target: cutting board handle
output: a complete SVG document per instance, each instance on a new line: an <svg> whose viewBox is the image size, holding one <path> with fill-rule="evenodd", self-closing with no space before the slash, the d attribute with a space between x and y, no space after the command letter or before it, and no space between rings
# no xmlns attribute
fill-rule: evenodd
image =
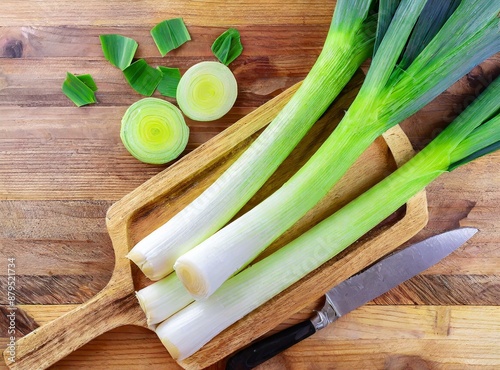
<svg viewBox="0 0 500 370"><path fill-rule="evenodd" d="M23 370L45 369L98 336L117 327L130 324L145 326L145 316L142 312L132 289L123 290L123 284L111 281L104 289L90 300L51 322L35 330L17 341L15 362L9 361L7 352L4 352L4 359L11 370Z"/></svg>

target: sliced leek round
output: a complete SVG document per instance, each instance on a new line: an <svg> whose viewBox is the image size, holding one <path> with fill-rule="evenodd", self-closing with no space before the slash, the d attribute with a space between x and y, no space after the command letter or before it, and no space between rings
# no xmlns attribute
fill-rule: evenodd
<svg viewBox="0 0 500 370"><path fill-rule="evenodd" d="M186 116L194 120L201 121L210 121L215 120L223 116L231 109L235 102L237 95L237 82L231 70L226 66L219 62L205 61L197 64L188 69L181 79L177 88L177 94L176 98L180 108Z"/></svg>
<svg viewBox="0 0 500 370"><path fill-rule="evenodd" d="M184 150L187 144L189 135L189 129L179 109L175 106L167 101L155 98L144 98L131 105L123 116L120 134L121 139L125 147L134 157L143 162L153 164L164 164L178 157Z"/></svg>

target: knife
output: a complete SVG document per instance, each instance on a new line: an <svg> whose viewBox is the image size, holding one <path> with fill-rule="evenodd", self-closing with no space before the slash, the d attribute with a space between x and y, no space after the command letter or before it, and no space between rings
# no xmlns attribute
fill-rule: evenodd
<svg viewBox="0 0 500 370"><path fill-rule="evenodd" d="M474 228L461 228L436 235L390 255L363 271L339 284L326 293L326 301L324 307L312 318L255 343L237 353L228 360L225 370L242 370L251 369L264 362L325 327L339 318L379 296L437 263L462 245L474 235L478 230Z"/></svg>

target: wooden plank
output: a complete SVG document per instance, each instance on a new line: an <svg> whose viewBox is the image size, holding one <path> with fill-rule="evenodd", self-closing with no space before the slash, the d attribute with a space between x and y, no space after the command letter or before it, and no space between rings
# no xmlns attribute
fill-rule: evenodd
<svg viewBox="0 0 500 370"><path fill-rule="evenodd" d="M147 165L136 160L124 148L119 138L120 118L126 110L125 106L121 108L107 107L95 107L86 119L84 111L77 108L26 108L20 111L16 108L0 108L0 131L5 135L0 144L0 149L3 153L0 159L0 199L104 199L117 200L168 166ZM191 133L186 153L214 136L223 129L248 112L248 109L236 109L219 123L211 127L205 123L190 123ZM68 121L67 116L79 116L78 120Z"/></svg>
<svg viewBox="0 0 500 370"><path fill-rule="evenodd" d="M172 0L167 2L160 2L153 0L143 0L132 5L116 0L103 2L99 0L89 0L84 5L76 0L58 0L47 2L43 0L35 0L29 3L22 4L15 0L3 0L2 5L2 11L0 15L0 24L8 26L36 26L49 25L53 26L78 25L106 26L123 25L131 26L140 25L152 27L157 23L169 18L183 17L187 24L206 24L214 26L235 26L243 24L252 24L263 25L280 23L292 25L313 24L330 24L335 1L312 0L305 2L301 0L292 0L285 3L280 0L250 2L243 0L228 1L216 0L201 4L195 1Z"/></svg>
<svg viewBox="0 0 500 370"><path fill-rule="evenodd" d="M105 213L111 202L107 201L0 201L0 255L14 255L18 261L18 274L23 275L19 299L25 304L52 304L69 302L82 303L102 289L109 279L114 262L111 243L104 225ZM499 250L496 245L498 238L498 219L493 216L497 208L484 207L466 217L472 227L479 218L485 218L494 223L493 227L481 230L471 241L437 265L422 274L431 276L416 278L377 300L381 304L434 304L454 303L483 304L493 304L498 293L495 289L500 278L498 272ZM464 212L452 209L441 217L465 217L468 204L448 198L451 203L463 204ZM436 232L442 232L444 228L437 229L431 217L429 229L420 234L420 238L429 236ZM472 199L476 190L472 185L467 198ZM476 163L488 163L485 158ZM53 291L44 287L54 285ZM472 279L465 274L475 274ZM86 276L92 276L91 283ZM422 289L421 284L430 291Z"/></svg>
<svg viewBox="0 0 500 370"><path fill-rule="evenodd" d="M375 304L390 304L411 305L415 304L446 305L455 305L459 304L466 305L494 305L498 303L498 298L500 295L500 276L496 275L419 275L395 288L388 293L374 300Z"/></svg>
<svg viewBox="0 0 500 370"><path fill-rule="evenodd" d="M99 38L100 34L123 34L136 40L140 44L135 56L142 58L159 57L159 52L150 34L150 28L144 25L136 26L126 26L114 25L97 27L68 25L63 27L51 26L0 26L0 48L3 52L0 57L29 58L79 58L83 60L93 59L104 60ZM322 24L302 24L299 28L276 23L266 25L246 24L237 27L241 35L241 41L244 46L244 52L239 58L247 59L258 56L262 57L289 56L297 54L297 50L313 55L318 54L321 50L329 28L328 23ZM213 42L227 28L210 25L200 25L194 24L189 26L191 41L183 46L170 52L162 61L170 64L177 59L186 58L205 59L215 59L210 47ZM266 74L272 74L273 70L268 70Z"/></svg>
<svg viewBox="0 0 500 370"><path fill-rule="evenodd" d="M98 274L40 276L33 275L21 276L16 276L16 302L22 304L67 304L82 303L87 301L96 295L109 282L112 273L108 270L106 273ZM0 282L3 286L7 286L7 276L0 276ZM0 304L7 304L6 297L2 296Z"/></svg>
<svg viewBox="0 0 500 370"><path fill-rule="evenodd" d="M127 107L93 107L92 112L75 108L0 108L0 131L4 135L0 147L3 153L0 157L0 199L100 199L117 200L166 167L147 165L139 162L128 154L119 139L119 119ZM438 216L434 225L430 225L433 232L458 224L457 212L452 209L455 205L461 208L460 212L466 212L470 205L463 202L475 202L477 207L483 207L483 215L479 212L469 224L491 223L486 229L495 230L490 215L498 214L497 207L500 195L494 174L500 155L496 153L440 178L430 186L430 213L445 212L442 216L456 220L450 224L443 224L437 228ZM238 110L221 122L212 127L205 123L190 123L192 132L188 151L214 135L249 110ZM66 119L78 113L79 120ZM448 193L444 200L441 195L444 190ZM447 183L447 188L443 189L443 183ZM433 211L435 201L437 211Z"/></svg>
<svg viewBox="0 0 500 370"><path fill-rule="evenodd" d="M68 106L59 108L47 107L20 108L16 107L0 107L0 131L3 137L0 147L3 153L0 159L0 199L118 199L166 167L146 165L135 160L125 150L119 140L119 120L127 106L115 107L98 106L81 109ZM499 202L498 179L494 176L499 154L493 154L443 177L430 186L430 194L436 194L437 207L442 207L442 202L455 198L471 201L480 197L484 198L485 204L495 213L495 207L490 208ZM253 108L235 108L225 119L212 123L203 123L188 121L192 132L188 146L188 152L215 135ZM412 128L420 127L413 120L421 115L427 116L433 113L435 105L443 104L439 113L447 115L464 95L445 94L409 120L416 124ZM40 91L35 97L24 96L21 100L37 104L54 104ZM58 99L65 99L61 104L71 105L61 94L53 70L47 76ZM440 195L447 178L450 183L447 187L448 195L444 201ZM24 81L20 85L29 92L28 82ZM416 147L422 144L413 137ZM443 224L439 229L444 229L451 224ZM434 200L430 198L431 213ZM67 117L79 117L75 121ZM124 93L131 101L135 99ZM276 92L271 92L264 100ZM452 205L448 203L444 209ZM115 85L111 90L116 91Z"/></svg>
<svg viewBox="0 0 500 370"><path fill-rule="evenodd" d="M313 363L315 369L359 369L371 368L378 369L400 369L405 368L420 369L494 369L500 367L500 311L498 307L426 306L365 306L338 320L331 326L273 359L259 368L263 370L285 369L309 369Z"/></svg>
<svg viewBox="0 0 500 370"><path fill-rule="evenodd" d="M370 306L359 308L313 336L259 367L259 370L310 369L313 363L315 369L348 369L359 368L391 369L412 368L435 369L492 369L500 367L500 308L496 306ZM178 369L153 332L140 328L128 326L116 329L99 337L55 365L50 369L122 369L124 365L134 369L153 368ZM43 324L74 307L70 306L21 306L38 324ZM303 311L300 318L306 318L308 313ZM0 344L2 348L6 342L2 337ZM212 366L212 370L224 368L221 366ZM2 363L0 369L6 369Z"/></svg>
<svg viewBox="0 0 500 370"><path fill-rule="evenodd" d="M40 201L30 202L29 201L0 201L0 238L10 239L14 238L23 239L39 239L52 240L80 240L84 241L95 239L100 240L106 235L105 220L105 212L112 203L105 201L58 201L44 202Z"/></svg>
<svg viewBox="0 0 500 370"><path fill-rule="evenodd" d="M346 341L307 341L300 343L294 351L288 352L273 359L267 364L261 366L259 370L276 370L287 369L291 370L308 369L314 364L314 369L338 369L342 370L363 369L431 369L460 370L472 369L493 370L498 368L500 362L498 354L499 350L498 342L477 339L449 340L398 339L362 340L357 339Z"/></svg>
<svg viewBox="0 0 500 370"><path fill-rule="evenodd" d="M39 325L26 311L22 309L17 306L14 308L8 304L6 305L0 304L0 329L3 337L8 338L9 342L11 336L18 338L28 334L32 331L39 327Z"/></svg>
<svg viewBox="0 0 500 370"><path fill-rule="evenodd" d="M33 304L81 303L89 299L104 287L109 280L114 264L114 255L110 239L105 226L105 213L111 203L106 201L0 201L0 254L3 258L16 257L16 267L17 285L16 298L18 303ZM3 268L0 271L0 281L3 286L7 286L7 270ZM6 304L6 298L2 294L0 304Z"/></svg>
<svg viewBox="0 0 500 370"><path fill-rule="evenodd" d="M0 251L1 255L14 257L18 262L16 269L17 274L23 276L26 280L29 276L80 275L90 275L95 276L99 274L109 276L114 264L114 258L111 244L107 235L101 235L93 238L93 240L62 240L40 239L36 238L30 239L0 239L2 244ZM100 237L103 241L98 241ZM5 273L3 270L0 275Z"/></svg>
<svg viewBox="0 0 500 370"><path fill-rule="evenodd" d="M96 93L97 104L78 109L79 114L86 111L90 115L95 111L96 107L107 106L125 107L144 97L137 93L131 88L123 77L123 73L102 58L65 58L3 59L0 68L0 106L43 107L74 107L73 103L62 93L61 86L66 76L66 72L77 74L91 74L96 82L98 89ZM316 59L314 55L309 57L281 55L277 56L260 56L237 59L231 66L238 83L238 96L234 108L256 108L280 93L286 88L299 81L305 76ZM151 66L166 65L180 68L182 73L188 68L198 62L213 59L200 57L174 57L167 60L160 57L151 57L146 60ZM35 74L37 77L36 82L32 79ZM161 96L157 91L153 96ZM115 118L121 117L123 113Z"/></svg>

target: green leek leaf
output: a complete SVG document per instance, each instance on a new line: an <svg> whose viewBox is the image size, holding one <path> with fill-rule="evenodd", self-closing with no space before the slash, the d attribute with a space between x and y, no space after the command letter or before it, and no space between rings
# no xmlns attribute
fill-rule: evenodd
<svg viewBox="0 0 500 370"><path fill-rule="evenodd" d="M466 164L478 158L500 149L500 114L497 114L495 117L477 127L462 141L460 143L451 154L451 164L447 170L451 171L462 165ZM489 90L496 87L493 85ZM498 87L495 92L499 92Z"/></svg>
<svg viewBox="0 0 500 370"><path fill-rule="evenodd" d="M162 79L162 73L161 71L150 66L147 63L144 59L139 59L128 67L123 70L124 75L126 79L132 88L137 92L143 95L147 96L151 96L154 92Z"/></svg>
<svg viewBox="0 0 500 370"><path fill-rule="evenodd" d="M223 41L217 45L218 47L219 48L215 47L215 42L212 46L212 50L221 63L228 65L227 60L228 60L229 50L231 46L231 36L220 39Z"/></svg>
<svg viewBox="0 0 500 370"><path fill-rule="evenodd" d="M96 101L94 90L90 87L83 81L71 73L67 72L67 76L62 86L62 90L65 95L74 103L79 107L85 105L97 102ZM85 76L83 80L88 80Z"/></svg>
<svg viewBox="0 0 500 370"><path fill-rule="evenodd" d="M243 47L241 43L239 31L233 28L229 28L229 29L220 35L214 42L211 49L214 54L219 60L222 64L228 65L238 57L243 51Z"/></svg>
<svg viewBox="0 0 500 370"><path fill-rule="evenodd" d="M90 74L86 74L82 75L77 75L76 77L86 85L94 92L98 90L97 86L95 83L95 82Z"/></svg>
<svg viewBox="0 0 500 370"><path fill-rule="evenodd" d="M400 63L400 67L404 69L408 67L438 32L458 6L461 0L428 0L424 8L421 13L406 47L404 54Z"/></svg>
<svg viewBox="0 0 500 370"><path fill-rule="evenodd" d="M385 34L398 7L401 0L380 0L379 5L378 18L376 36L375 44L374 49L374 54L376 53Z"/></svg>
<svg viewBox="0 0 500 370"><path fill-rule="evenodd" d="M392 90L392 97L385 102L390 111L390 121L397 122L413 114L447 88L475 66L500 50L499 23L498 14L500 10L500 6L498 2L463 0L441 29L404 72L400 73L401 69L391 77L391 82L387 88ZM402 107L401 102L405 102L406 107Z"/></svg>
<svg viewBox="0 0 500 370"><path fill-rule="evenodd" d="M173 18L175 19L166 20L156 25L150 32L156 45L162 56L164 56L170 51L177 48L191 39L190 35L182 18Z"/></svg>
<svg viewBox="0 0 500 370"><path fill-rule="evenodd" d="M401 2L397 8L383 37L372 60L370 68L363 85L363 90L369 91L369 95L374 96L384 90L390 79L410 36L414 26L425 4L425 0L412 1L408 0Z"/></svg>
<svg viewBox="0 0 500 370"><path fill-rule="evenodd" d="M494 152L495 151L500 149L500 141L483 148L464 158L454 163L452 163L448 169L448 171L452 171L459 167L472 161L478 158Z"/></svg>
<svg viewBox="0 0 500 370"><path fill-rule="evenodd" d="M352 36L357 35L360 30L360 26L364 27L360 32L366 32L364 36L369 36L370 40L374 39L376 32L376 22L371 23L374 20L370 14L372 13L371 9L376 8L375 5L380 1L366 0L352 0L346 1L338 0L335 5L334 16L330 26L329 35L340 32L342 34ZM373 49L373 44L371 43L371 49ZM369 26L366 22L370 23Z"/></svg>
<svg viewBox="0 0 500 370"><path fill-rule="evenodd" d="M133 39L117 34L105 34L99 36L103 52L106 59L113 65L117 67L121 70L123 70L128 67L131 63L139 44Z"/></svg>
<svg viewBox="0 0 500 370"><path fill-rule="evenodd" d="M181 78L181 74L179 68L172 68L168 67L158 66L158 70L160 70L162 74L162 78L157 88L161 95L173 98L176 98L177 87Z"/></svg>

